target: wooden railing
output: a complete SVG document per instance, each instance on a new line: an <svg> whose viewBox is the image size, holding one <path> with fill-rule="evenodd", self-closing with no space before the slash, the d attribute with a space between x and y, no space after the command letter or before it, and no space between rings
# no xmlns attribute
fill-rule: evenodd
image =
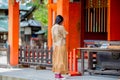
<svg viewBox="0 0 120 80"><path fill-rule="evenodd" d="M32 65L46 66L44 67L48 66L52 66L52 51L53 53L52 48L50 49L42 47L40 48L36 47L36 48L25 47L21 46L19 52L19 64Z"/></svg>
<svg viewBox="0 0 120 80"><path fill-rule="evenodd" d="M52 67L52 55L53 51L52 47L51 49L48 49L48 47L44 48L45 47L38 48L40 47L35 47L33 48L24 46L20 46L19 51L19 64L22 65L28 65L28 66L32 65L44 67ZM78 54L77 56L78 51L76 49L72 49L74 50L68 53L68 60L69 66L68 64L69 72L70 74L74 76L75 75L81 75L78 71L78 60L77 62L78 58ZM10 66L9 62L10 60L10 49L8 45L8 48L0 48L0 51L7 51L7 63L9 67L11 67L13 66Z"/></svg>
<svg viewBox="0 0 120 80"><path fill-rule="evenodd" d="M30 66L31 65L35 65L43 67L52 67L52 57L53 49L52 48L50 49L42 47L40 48L36 47L34 48L21 46L19 52L19 64L21 64ZM76 49L72 49L74 50L68 53L68 61L69 65L68 63L69 72L71 76L80 75L81 75L78 71L78 63L77 59L78 61L78 56L77 55L78 51Z"/></svg>

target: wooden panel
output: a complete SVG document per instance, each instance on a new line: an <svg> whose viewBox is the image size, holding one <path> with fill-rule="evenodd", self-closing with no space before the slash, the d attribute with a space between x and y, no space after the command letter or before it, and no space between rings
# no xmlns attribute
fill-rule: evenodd
<svg viewBox="0 0 120 80"><path fill-rule="evenodd" d="M108 40L120 40L120 0L107 0L109 1L108 6L109 6L108 9Z"/></svg>
<svg viewBox="0 0 120 80"><path fill-rule="evenodd" d="M107 33L105 32L86 32L85 34L85 38L83 39L88 40L107 40Z"/></svg>
<svg viewBox="0 0 120 80"><path fill-rule="evenodd" d="M80 15L80 10L79 12L80 8L80 4L78 3L70 3L69 8L69 16L70 14L69 19L70 17L69 24L70 22L69 27L69 34L66 36L69 36L69 47L71 52L74 48L80 47L80 32L81 32L80 28L81 30L80 21L81 16ZM76 18L76 16L77 16L77 17Z"/></svg>

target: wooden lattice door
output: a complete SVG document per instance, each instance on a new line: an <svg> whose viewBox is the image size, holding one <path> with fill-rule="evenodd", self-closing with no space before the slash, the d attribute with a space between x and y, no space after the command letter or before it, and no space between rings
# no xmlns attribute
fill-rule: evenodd
<svg viewBox="0 0 120 80"><path fill-rule="evenodd" d="M100 33L98 34L107 33L107 0L86 0L85 5L85 30L86 34L88 33L91 34L89 33L96 34Z"/></svg>

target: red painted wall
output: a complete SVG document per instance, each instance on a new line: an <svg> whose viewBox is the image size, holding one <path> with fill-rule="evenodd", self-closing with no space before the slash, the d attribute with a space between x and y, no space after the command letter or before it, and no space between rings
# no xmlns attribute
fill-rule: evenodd
<svg viewBox="0 0 120 80"><path fill-rule="evenodd" d="M109 12L108 10L109 14L109 19L108 17L109 21L108 19L109 22L108 27L108 40L120 40L120 0L109 0Z"/></svg>
<svg viewBox="0 0 120 80"><path fill-rule="evenodd" d="M107 32L102 32L104 33L100 32L85 32L85 34L84 39L87 40L107 40Z"/></svg>
<svg viewBox="0 0 120 80"><path fill-rule="evenodd" d="M75 3L70 3L69 6L69 43L68 41L69 45L69 49L70 51L74 49L75 48L81 47L80 46L80 30L81 32L80 27L81 21L80 20L81 16L80 18L80 4L78 1L77 3L73 2Z"/></svg>

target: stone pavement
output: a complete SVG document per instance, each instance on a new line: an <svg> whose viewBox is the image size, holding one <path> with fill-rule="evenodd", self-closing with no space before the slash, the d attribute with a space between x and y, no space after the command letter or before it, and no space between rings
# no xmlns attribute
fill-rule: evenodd
<svg viewBox="0 0 120 80"><path fill-rule="evenodd" d="M1 77L3 78L0 77L1 79L0 80L56 80L54 77L54 73L50 70L37 70L30 68L0 68L0 76L3 76ZM87 75L83 76L71 76L66 79L63 80L118 80L118 77L120 76L114 76L108 75L110 76L106 75L95 75L89 76L91 75ZM7 78L4 77L8 76L7 77ZM17 79L12 79L15 78ZM12 77L14 78L11 78Z"/></svg>

